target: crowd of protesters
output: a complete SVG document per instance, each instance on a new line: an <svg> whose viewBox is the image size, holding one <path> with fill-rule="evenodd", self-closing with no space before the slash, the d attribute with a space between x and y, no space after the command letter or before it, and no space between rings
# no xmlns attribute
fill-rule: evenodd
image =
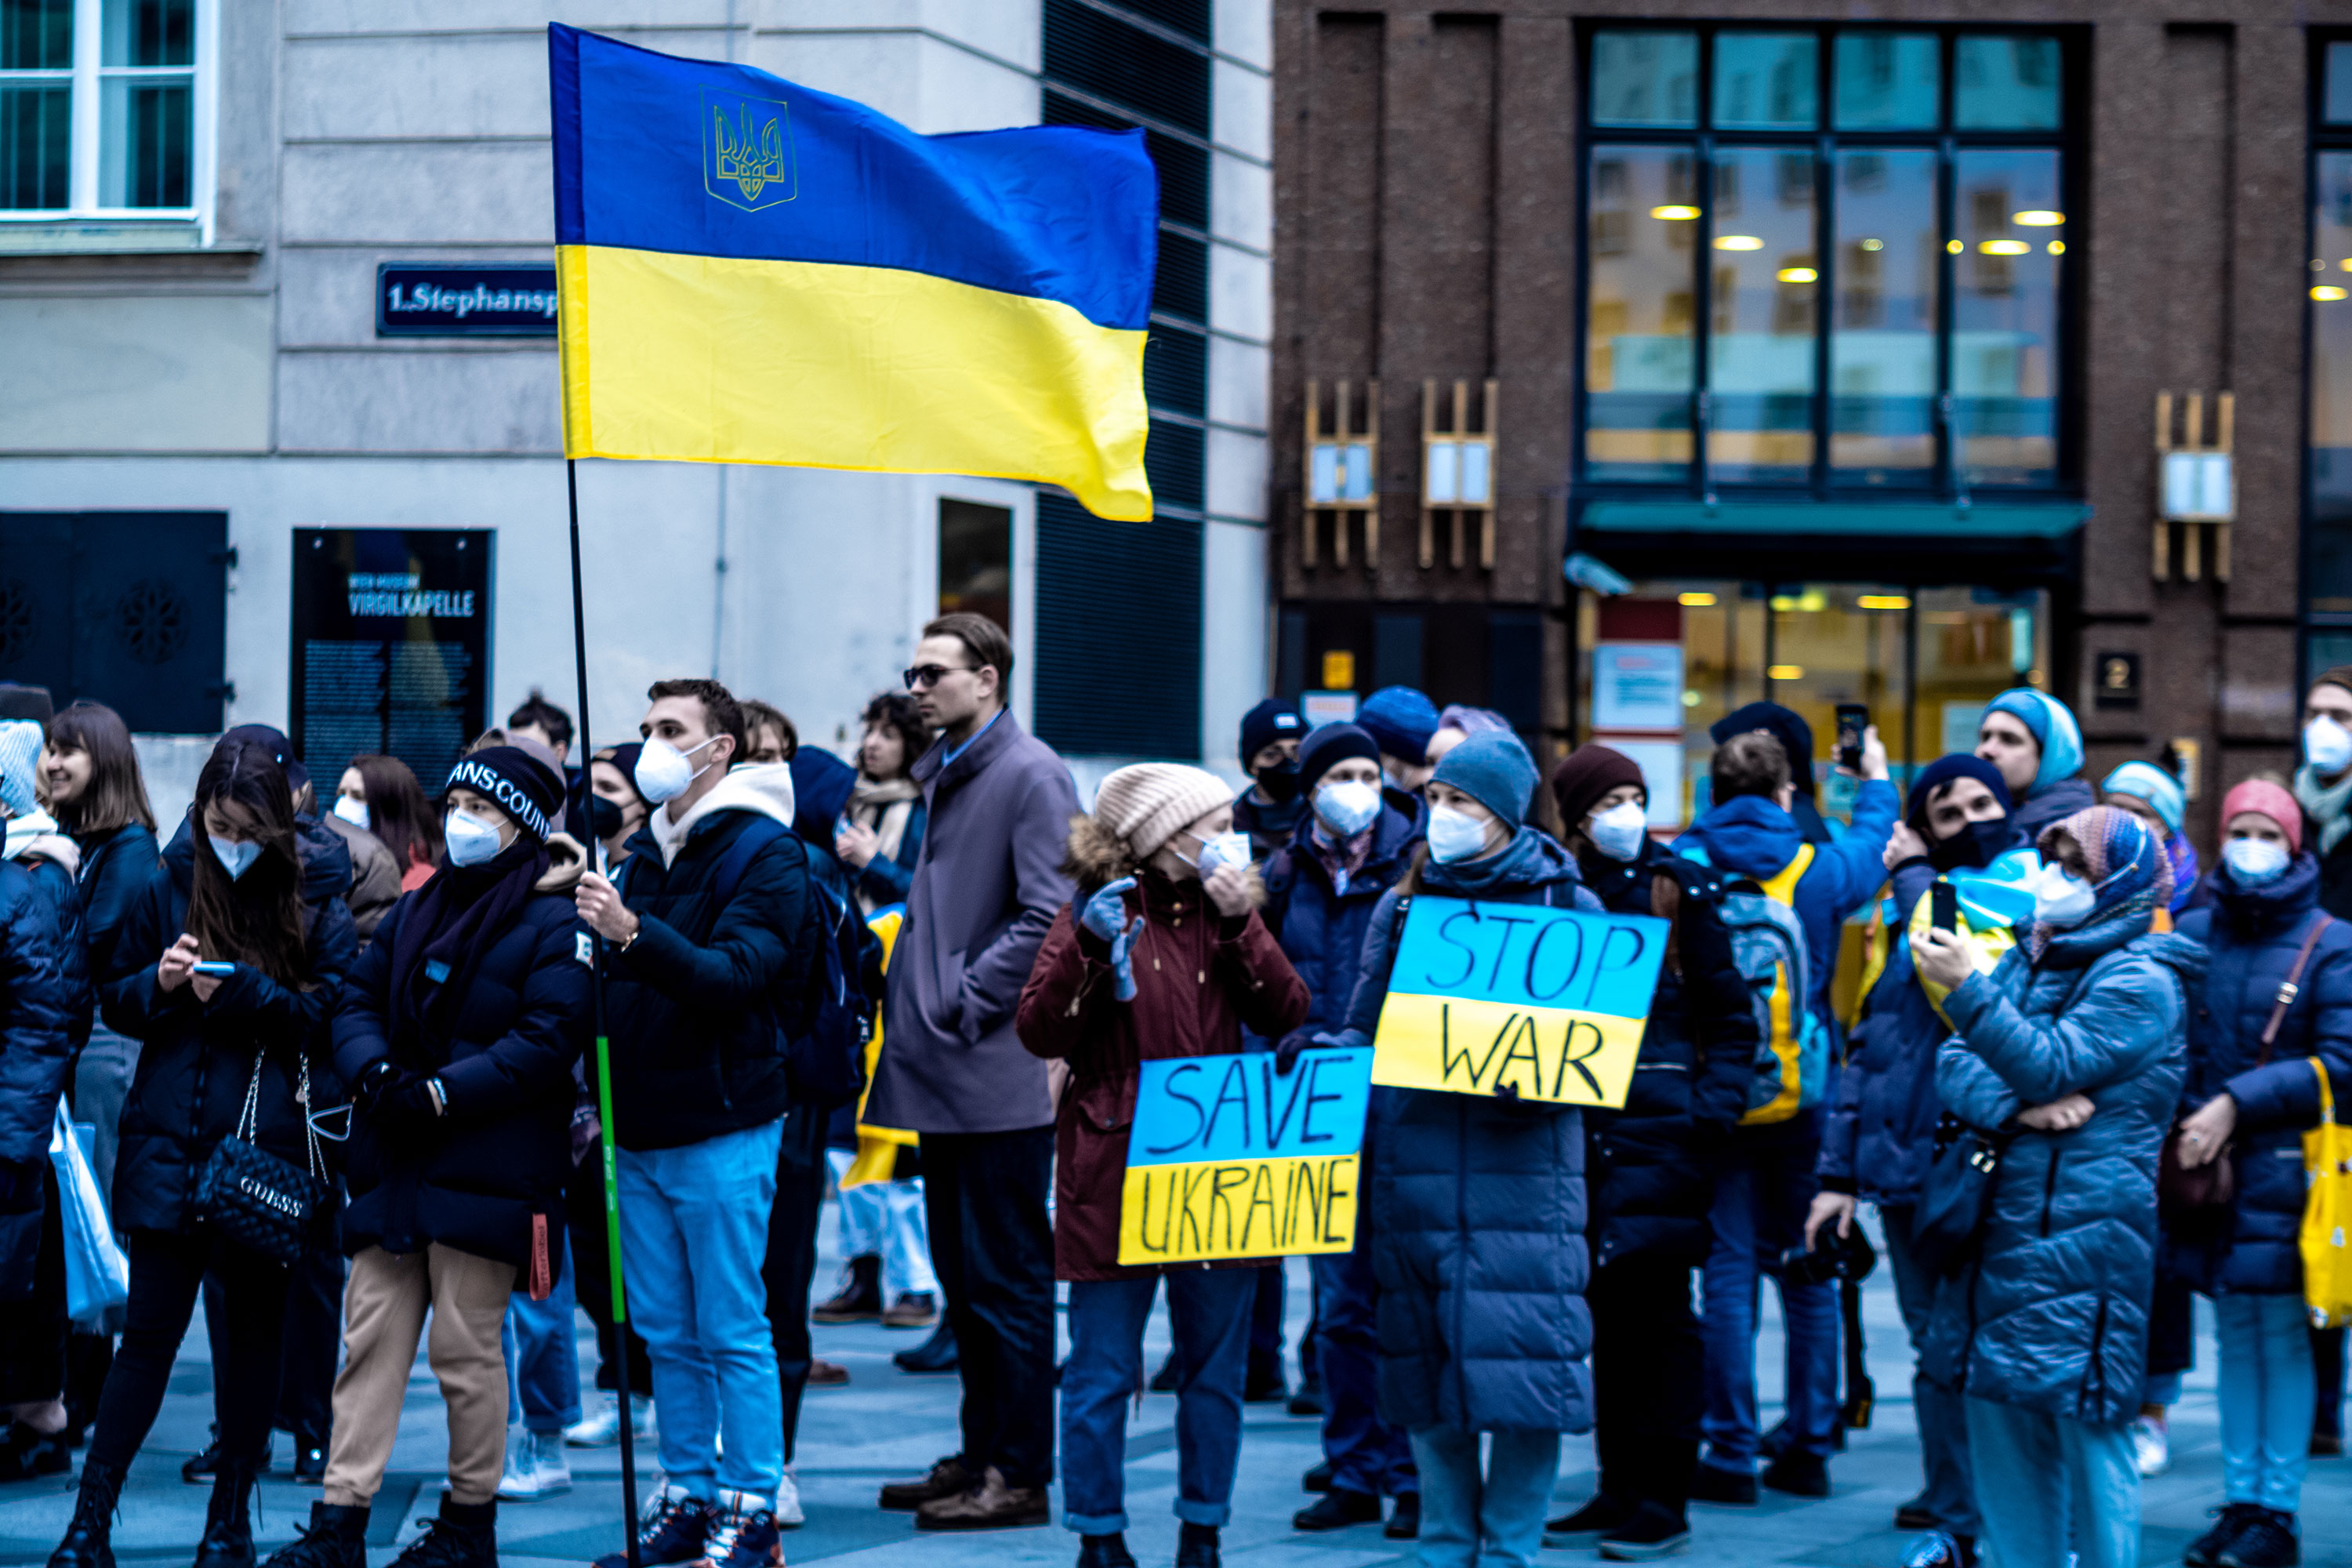
<svg viewBox="0 0 2352 1568"><path fill-rule="evenodd" d="M1048 1524L1054 1480L1084 1568L1129 1568L1124 1437L1163 1276L1175 1349L1151 1383L1175 1392L1179 1568L1218 1563L1251 1400L1322 1418L1300 1532L1376 1524L1436 1568L1580 1547L1637 1562L1688 1549L1692 1504L1828 1496L1861 1356L1853 1289L1882 1246L1913 1351L1922 1489L1894 1514L1916 1568L2120 1568L2140 1561L2139 1480L2163 1469L2199 1293L2216 1321L2223 1496L2185 1563L2244 1568L2295 1563L2305 1457L2340 1452L2344 1346L2305 1310L2302 1137L2352 1085L2352 668L2312 684L2294 774L2233 781L2202 857L2172 767L2133 761L2092 785L2072 712L2032 688L1994 698L1973 748L1895 775L1874 730L1840 747L1846 820L1822 816L1812 733L1795 712L1758 702L1718 721L1699 813L1683 832L1633 758L1596 742L1540 768L1504 719L1391 687L1319 728L1270 700L1242 721L1243 790L1177 763L1119 767L1082 809L1069 768L1009 711L1013 650L993 621L957 613L924 626L903 685L867 705L854 763L801 742L788 716L706 679L656 682L635 739L570 763L572 718L537 694L435 781L383 755L351 758L326 805L283 733L251 724L220 738L182 822L154 821L130 733L109 708L0 688L0 1480L80 1472L54 1568L110 1568L121 1494L201 1297L213 1342L215 1431L184 1474L213 1488L196 1568L253 1568L252 1494L280 1428L321 1500L270 1568L361 1568L420 1337L447 1410L446 1488L402 1568L489 1568L499 1508L568 1489L566 1449L645 1437L659 1463L635 1518L640 1563L773 1568L803 1514L794 1468L803 1391L848 1377L811 1352L810 1320L932 1331L898 1363L961 1380L959 1447L877 1499L934 1532ZM1144 1062L1265 1050L1276 1072L1375 1037L1411 899L1422 895L1663 919L1672 933L1623 1104L1609 1109L1382 1088L1372 1095L1352 1249L1318 1256L1297 1392L1281 1376L1282 1266L1132 1267L1118 1262L1122 1175ZM68 1310L73 1172L85 1165L127 1264L127 1299ZM1785 1419L1762 1428L1755 1363L1760 1288L1770 1279L1786 1322ZM1593 1432L1595 1491L1549 1520L1562 1435ZM845 1277L814 1300L820 1205L838 1192ZM603 1144L610 1137L628 1321L610 1310ZM584 1310L597 1328L596 1401L584 1405L572 1324ZM591 1040L599 988L610 1082Z"/></svg>

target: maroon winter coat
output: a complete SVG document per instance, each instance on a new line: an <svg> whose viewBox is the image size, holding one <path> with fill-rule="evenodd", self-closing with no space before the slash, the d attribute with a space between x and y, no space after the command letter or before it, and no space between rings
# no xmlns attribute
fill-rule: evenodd
<svg viewBox="0 0 2352 1568"><path fill-rule="evenodd" d="M1157 1273L1157 1266L1121 1267L1117 1263L1124 1169L1142 1060L1238 1053L1244 1028L1276 1039L1306 1020L1308 991L1254 909L1239 920L1220 916L1197 880L1176 883L1147 868L1125 898L1129 921L1139 910L1148 921L1131 950L1137 995L1130 1004L1116 1001L1108 943L1076 925L1071 906L1062 908L1045 942L1020 1002L1016 1024L1022 1042L1035 1056L1066 1062L1072 1077L1060 1100L1056 1126L1055 1273L1063 1280L1101 1280Z"/></svg>

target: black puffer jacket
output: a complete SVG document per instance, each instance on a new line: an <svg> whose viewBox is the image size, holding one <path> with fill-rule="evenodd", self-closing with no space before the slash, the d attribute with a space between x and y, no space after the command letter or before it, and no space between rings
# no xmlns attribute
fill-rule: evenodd
<svg viewBox="0 0 2352 1568"><path fill-rule="evenodd" d="M83 854L76 882L81 896L89 968L93 977L107 977L114 972L114 948L122 926L154 875L161 859L155 833L142 824L131 823L103 832L72 835Z"/></svg>
<svg viewBox="0 0 2352 1568"><path fill-rule="evenodd" d="M441 1081L447 1099L447 1115L414 1132L383 1133L369 1117L357 1120L348 1149L349 1206L341 1223L344 1251L354 1254L371 1246L406 1255L436 1242L480 1257L522 1265L530 1258L533 1214L562 1226L564 1187L571 1172L568 1127L575 1093L572 1069L590 1037L590 970L579 958L572 893L584 866L578 845L560 835L550 842L551 865L510 925L488 936L437 1039L414 1028L395 1034L392 1022L392 959L416 898L395 902L346 983L332 1025L335 1064L346 1082L382 1058Z"/></svg>
<svg viewBox="0 0 2352 1568"><path fill-rule="evenodd" d="M31 1289L43 1226L44 1177L55 1110L72 1062L68 1026L68 987L64 972L64 945L50 902L36 889L31 874L15 861L0 860L0 1300L19 1300Z"/></svg>
<svg viewBox="0 0 2352 1568"><path fill-rule="evenodd" d="M1719 913L1725 885L1710 868L1674 855L1654 840L1646 840L1636 861L1617 863L1588 849L1578 858L1587 885L1612 913L1647 915L1675 910L1675 963L1661 971L1625 1105L1620 1110L1587 1110L1587 1179L1593 1215L1590 1234L1595 1268L1637 1254L1703 1262L1709 1248L1715 1154L1725 1148L1744 1108L1758 1039L1754 1011ZM1671 879L1672 891L1660 900L1659 879Z"/></svg>
<svg viewBox="0 0 2352 1568"><path fill-rule="evenodd" d="M114 972L100 984L101 1007L107 1026L144 1044L122 1114L114 1188L114 1222L120 1229L178 1230L189 1223L196 1180L215 1144L236 1128L257 1051L264 1060L257 1102L257 1145L299 1166L309 1162L303 1112L296 1100L299 1059L309 1057L312 1107L322 1109L342 1099L328 1054L328 1025L339 989L357 951L351 915L338 896L304 907L309 989L289 988L243 964L202 1005L189 984L166 993L157 985L157 962L184 929L194 868L193 841L184 828L166 850L162 864L120 930L113 951Z"/></svg>

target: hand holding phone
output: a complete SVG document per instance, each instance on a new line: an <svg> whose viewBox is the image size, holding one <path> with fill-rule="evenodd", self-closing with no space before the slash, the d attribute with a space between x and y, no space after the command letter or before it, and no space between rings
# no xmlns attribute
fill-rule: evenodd
<svg viewBox="0 0 2352 1568"><path fill-rule="evenodd" d="M230 961L201 961L190 965L191 974L216 978L226 978L235 973L237 964Z"/></svg>
<svg viewBox="0 0 2352 1568"><path fill-rule="evenodd" d="M1948 882L1939 880L1931 887L1931 925L1935 930L1949 933L1957 933L1958 921L1957 889Z"/></svg>
<svg viewBox="0 0 2352 1568"><path fill-rule="evenodd" d="M1839 765L1858 773L1862 769L1864 734L1870 724L1867 705L1856 703L1840 703L1834 707L1837 732L1836 753Z"/></svg>

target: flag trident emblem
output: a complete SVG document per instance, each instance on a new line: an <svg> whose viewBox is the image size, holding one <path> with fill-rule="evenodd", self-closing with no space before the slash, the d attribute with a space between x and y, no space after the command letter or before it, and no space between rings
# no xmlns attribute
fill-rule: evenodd
<svg viewBox="0 0 2352 1568"><path fill-rule="evenodd" d="M704 90L704 178L707 194L744 210L756 211L793 199L797 194L788 106L779 101Z"/></svg>

